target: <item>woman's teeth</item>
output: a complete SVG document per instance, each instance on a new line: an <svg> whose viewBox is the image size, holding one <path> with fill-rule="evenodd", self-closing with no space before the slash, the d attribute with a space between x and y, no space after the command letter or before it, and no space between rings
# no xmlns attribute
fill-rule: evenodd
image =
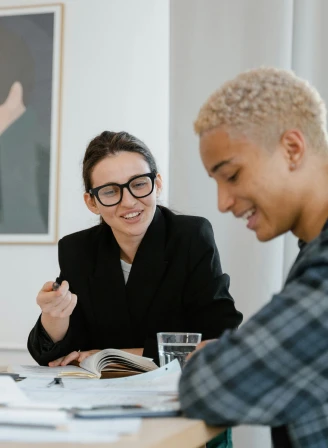
<svg viewBox="0 0 328 448"><path fill-rule="evenodd" d="M130 213L124 216L124 219L130 219L140 215L142 213L140 212L133 212L135 213Z"/></svg>

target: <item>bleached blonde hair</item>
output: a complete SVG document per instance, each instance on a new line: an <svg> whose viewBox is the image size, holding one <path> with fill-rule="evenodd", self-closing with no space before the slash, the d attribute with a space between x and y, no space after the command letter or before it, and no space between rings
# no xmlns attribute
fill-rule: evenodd
<svg viewBox="0 0 328 448"><path fill-rule="evenodd" d="M260 139L268 144L275 144L287 129L299 129L303 134L306 141L312 149L319 151L328 151L326 123L326 107L317 90L306 81L297 77L293 72L269 67L260 67L240 74L232 80L225 83L222 87L212 94L202 107L194 124L195 132L200 135L212 129L223 126L233 136L244 134Z"/></svg>

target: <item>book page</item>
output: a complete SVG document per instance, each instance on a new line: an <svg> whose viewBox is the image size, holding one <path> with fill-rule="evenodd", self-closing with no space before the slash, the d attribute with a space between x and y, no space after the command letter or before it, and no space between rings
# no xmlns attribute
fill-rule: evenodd
<svg viewBox="0 0 328 448"><path fill-rule="evenodd" d="M139 371L141 372L154 370L159 367L149 358L147 358L120 350L116 349L105 349L101 351L90 356L81 362L80 366L86 370L90 372L96 373L100 376L102 370L108 368L113 367L109 364L118 364L122 367L125 366L127 370Z"/></svg>

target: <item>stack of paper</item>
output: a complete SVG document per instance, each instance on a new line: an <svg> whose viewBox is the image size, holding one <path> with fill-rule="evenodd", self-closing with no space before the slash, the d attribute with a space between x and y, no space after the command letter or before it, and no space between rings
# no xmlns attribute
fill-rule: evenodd
<svg viewBox="0 0 328 448"><path fill-rule="evenodd" d="M131 377L116 379L91 380L87 379L62 379L64 387L57 385L47 387L52 378L42 376L30 376L26 379L18 383L20 388L23 390L31 401L42 403L50 402L62 408L69 409L73 407L83 408L87 409L95 406L129 404L138 404L150 408L171 400L178 396L178 383L181 372L180 363L176 360L166 366L160 368L153 371Z"/></svg>
<svg viewBox="0 0 328 448"><path fill-rule="evenodd" d="M141 419L136 418L123 420L117 419L111 421L87 419L79 420L73 419L69 413L58 409L58 405L50 402L51 396L48 395L48 399L43 402L36 402L29 400L24 392L12 378L4 376L0 377L0 441L29 442L81 442L85 443L100 442L112 442L118 440L122 434L131 434L135 433L140 429Z"/></svg>
<svg viewBox="0 0 328 448"><path fill-rule="evenodd" d="M111 417L111 409L116 407L120 409L140 408L150 413L163 409L174 412L180 408L177 399L178 383L181 372L177 359L168 365L146 373L130 377L97 380L87 379L77 379L62 378L61 383L53 380L62 368L54 368L35 366L13 366L11 370L27 378L17 383L10 377L0 377L0 440L34 442L81 442L90 443L115 441L123 434L134 434L140 429L141 418L107 419L94 419L99 416ZM130 416L123 412L118 415ZM103 413L102 409L108 409L107 413ZM72 418L78 416L83 418Z"/></svg>

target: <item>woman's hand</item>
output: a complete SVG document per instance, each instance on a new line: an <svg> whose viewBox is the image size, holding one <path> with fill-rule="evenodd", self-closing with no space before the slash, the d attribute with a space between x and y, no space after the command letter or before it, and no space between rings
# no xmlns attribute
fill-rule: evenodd
<svg viewBox="0 0 328 448"><path fill-rule="evenodd" d="M42 311L42 313L52 318L65 318L69 317L72 313L77 303L77 296L69 291L69 285L67 281L63 281L58 290L53 292L52 288L53 282L46 282L38 294L38 295L36 300Z"/></svg>
<svg viewBox="0 0 328 448"><path fill-rule="evenodd" d="M83 361L83 360L92 355L100 351L101 350L90 350L88 351L84 351L82 352L78 351L74 351L67 355L50 362L48 363L49 367L52 367L65 366L69 364L73 364L77 365ZM142 356L143 350L143 348L134 348L132 349L122 349L120 350L124 351Z"/></svg>
<svg viewBox="0 0 328 448"><path fill-rule="evenodd" d="M37 297L37 302L42 311L41 322L44 328L54 343L58 342L64 338L69 328L70 317L77 303L77 296L69 291L69 285L67 281L63 281L58 290L54 291L52 289L53 282L47 282L42 288Z"/></svg>
<svg viewBox="0 0 328 448"><path fill-rule="evenodd" d="M88 351L84 351L82 352L78 351L74 351L67 355L51 362L48 363L49 367L52 367L65 366L69 364L74 364L76 365L80 363L85 359L90 356L100 351L101 350L90 350Z"/></svg>

